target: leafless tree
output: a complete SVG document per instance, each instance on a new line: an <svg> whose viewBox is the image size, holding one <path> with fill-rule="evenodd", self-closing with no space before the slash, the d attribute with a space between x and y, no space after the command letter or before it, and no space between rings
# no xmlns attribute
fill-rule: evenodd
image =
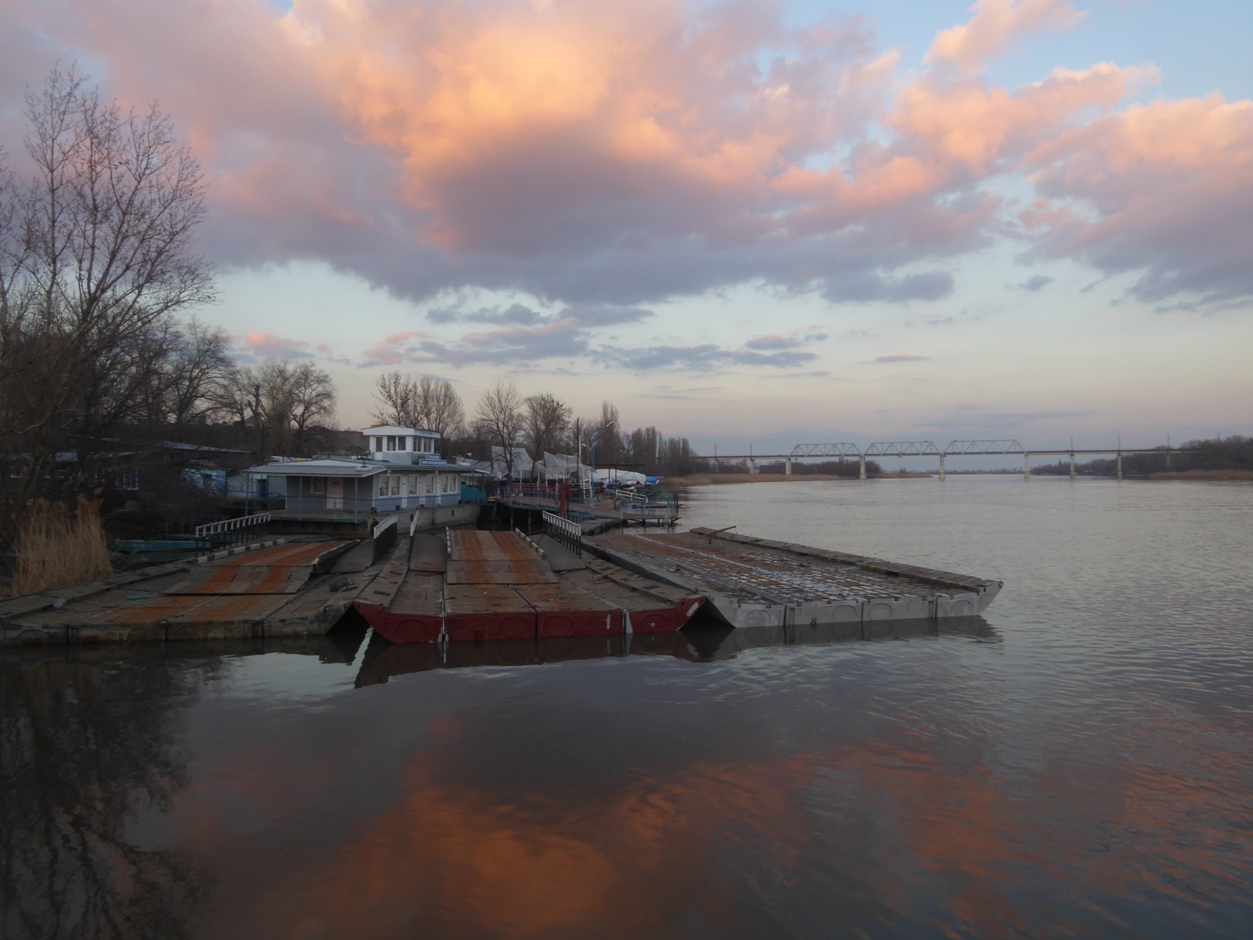
<svg viewBox="0 0 1253 940"><path fill-rule="evenodd" d="M6 472L7 500L18 505L45 488L51 461L58 450L77 452L75 487L91 476L95 458L119 423L134 417L139 388L164 357L162 321L214 296L210 265L192 251L192 232L205 214L201 171L194 157L174 136L172 124L156 107L124 115L116 104L103 102L78 74L55 70L41 92L26 95L27 149L36 171L25 185L0 171L0 361L0 446L26 468L18 481Z"/></svg>
<svg viewBox="0 0 1253 940"><path fill-rule="evenodd" d="M600 415L595 419L583 421L582 438L584 446L589 448L594 438L596 442L596 464L601 467L620 463L623 455L623 444L619 433L621 429L617 407L607 401L603 401ZM591 459L589 449L587 459Z"/></svg>
<svg viewBox="0 0 1253 940"><path fill-rule="evenodd" d="M464 410L459 396L448 380L426 374L417 378L394 371L379 376L376 382L375 397L379 404L372 416L381 423L436 431L444 441L460 436L464 422Z"/></svg>
<svg viewBox="0 0 1253 940"><path fill-rule="evenodd" d="M209 328L193 317L189 322L186 331L177 331L162 374L165 419L177 429L206 415L210 407L209 395L212 388L233 367L228 352L228 336L219 328Z"/></svg>
<svg viewBox="0 0 1253 940"><path fill-rule="evenodd" d="M513 474L514 451L522 443L525 424L522 399L515 385L502 380L484 394L479 403L475 421L475 432L492 446L502 447L506 473Z"/></svg>
<svg viewBox="0 0 1253 940"><path fill-rule="evenodd" d="M572 414L571 408L551 394L541 393L527 397L525 402L526 410L526 437L533 459L539 460L543 452L557 452L569 428Z"/></svg>
<svg viewBox="0 0 1253 940"><path fill-rule="evenodd" d="M381 424L402 427L416 427L418 419L417 399L418 395L418 384L413 378L398 371L394 371L377 376L374 396L379 405L371 414Z"/></svg>
<svg viewBox="0 0 1253 940"><path fill-rule="evenodd" d="M439 433L442 440L450 440L461 435L464 423L464 412L461 399L448 380L424 374L419 382L420 416L424 423L418 426Z"/></svg>
<svg viewBox="0 0 1253 940"><path fill-rule="evenodd" d="M294 437L294 445L298 453L305 453L311 445L310 433L315 425L327 425L335 418L336 394L330 375L306 360L287 372L287 379L290 389L289 398L291 405L289 421Z"/></svg>
<svg viewBox="0 0 1253 940"><path fill-rule="evenodd" d="M268 360L257 367L230 370L218 383L213 396L213 403L217 413L242 428L250 441L256 459L263 460L276 453L306 453L312 444L310 432L316 423L330 421L334 415L336 394L330 375L307 361L293 367L282 361Z"/></svg>

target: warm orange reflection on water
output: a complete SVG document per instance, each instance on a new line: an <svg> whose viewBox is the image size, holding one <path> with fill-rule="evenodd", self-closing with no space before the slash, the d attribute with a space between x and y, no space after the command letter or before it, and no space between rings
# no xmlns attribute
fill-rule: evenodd
<svg viewBox="0 0 1253 940"><path fill-rule="evenodd" d="M790 804L790 790L811 774L802 758L755 765L698 764L669 781L639 775L614 792L588 793L582 802L559 802L535 793L512 794L502 803L496 791L458 788L435 782L431 759L421 757L405 772L405 797L344 844L319 872L307 873L271 895L266 906L276 934L294 937L335 936L398 937L435 915L454 933L545 934L566 929L627 936L670 921L676 908L691 903L688 866L703 858L711 841L769 840L772 827L795 832L803 820L802 810ZM785 868L794 850L776 847L772 865Z"/></svg>
<svg viewBox="0 0 1253 940"><path fill-rule="evenodd" d="M911 905L910 888L893 874L912 865L949 880L953 919L968 925L1025 928L1000 890L1012 867L1026 862L1023 824L987 769L956 771L931 754L874 745L749 762L697 762L671 776L636 772L613 788L590 789L572 800L512 789L504 766L499 785L459 786L435 751L413 761L401 776L402 797L383 813L348 832L343 842L311 871L298 866L263 892L255 912L270 935L295 938L346 936L400 937L423 925L445 935L551 935L635 936L673 928L696 910L703 924L735 933L732 899L746 884L785 887L813 876L805 868L836 854L885 909L903 910ZM814 804L830 800L833 778L845 801L822 819L813 815ZM874 831L860 825L873 812L881 821Z"/></svg>

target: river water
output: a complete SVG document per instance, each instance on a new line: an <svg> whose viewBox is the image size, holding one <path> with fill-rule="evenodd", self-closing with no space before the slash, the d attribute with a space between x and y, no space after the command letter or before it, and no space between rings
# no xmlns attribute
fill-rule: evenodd
<svg viewBox="0 0 1253 940"><path fill-rule="evenodd" d="M787 644L771 633L703 629L625 650L620 646L458 650L444 667L424 648L363 644L358 632L278 648L226 645L1 654L0 933L4 938L99 937L756 937L1253 936L1253 485L956 477L938 480L730 485L686 493L685 521L1005 580L985 619L950 630L898 630L872 640Z"/></svg>

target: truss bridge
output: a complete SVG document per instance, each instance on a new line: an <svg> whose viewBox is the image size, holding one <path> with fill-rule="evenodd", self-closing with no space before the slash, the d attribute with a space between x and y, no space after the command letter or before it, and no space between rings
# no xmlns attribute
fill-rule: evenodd
<svg viewBox="0 0 1253 940"><path fill-rule="evenodd" d="M947 458L972 456L1020 455L1023 459L1024 480L1030 480L1031 457L1070 456L1070 478L1076 477L1076 456L1115 456L1117 461L1117 479L1122 479L1122 458L1129 455L1150 454L1165 454L1168 470L1171 453L1190 453L1176 448L1125 449L1120 446L1109 448L1028 449L1015 439L988 439L984 440L952 440L942 449L930 440L872 442L863 449L850 442L796 444L789 453L770 454L738 454L718 454L716 448L712 459L717 464L743 462L751 473L756 473L758 461L784 461L786 475L793 473L793 461L820 458L859 461L859 479L866 479L866 462L868 458L883 457L911 458L928 456L939 458L939 480L946 480Z"/></svg>

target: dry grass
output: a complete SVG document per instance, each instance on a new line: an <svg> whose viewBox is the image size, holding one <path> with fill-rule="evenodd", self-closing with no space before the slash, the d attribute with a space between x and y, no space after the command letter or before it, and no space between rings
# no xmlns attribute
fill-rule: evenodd
<svg viewBox="0 0 1253 940"><path fill-rule="evenodd" d="M100 502L79 495L76 516L69 515L63 504L38 501L20 525L15 548L15 562L10 593L18 596L71 586L112 572L106 540L99 516Z"/></svg>

